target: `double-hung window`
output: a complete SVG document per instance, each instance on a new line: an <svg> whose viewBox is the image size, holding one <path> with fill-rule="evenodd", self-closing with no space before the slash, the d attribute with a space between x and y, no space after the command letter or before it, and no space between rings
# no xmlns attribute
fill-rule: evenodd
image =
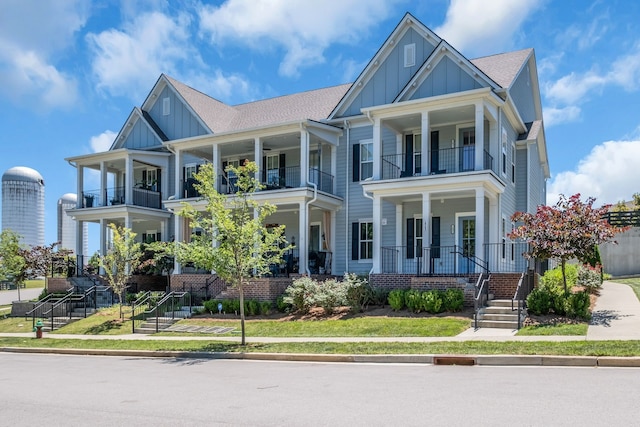
<svg viewBox="0 0 640 427"><path fill-rule="evenodd" d="M360 222L359 225L360 254L359 259L373 259L373 222Z"/></svg>
<svg viewBox="0 0 640 427"><path fill-rule="evenodd" d="M364 180L373 176L373 142L360 142L360 180Z"/></svg>

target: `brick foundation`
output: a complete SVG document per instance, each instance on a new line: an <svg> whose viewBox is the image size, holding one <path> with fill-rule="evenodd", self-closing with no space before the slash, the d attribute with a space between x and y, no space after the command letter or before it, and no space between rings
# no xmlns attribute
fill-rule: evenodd
<svg viewBox="0 0 640 427"><path fill-rule="evenodd" d="M489 293L493 294L495 299L513 299L521 274L522 273L492 273L489 285Z"/></svg>
<svg viewBox="0 0 640 427"><path fill-rule="evenodd" d="M431 290L445 290L450 288L461 289L464 294L464 302L465 306L473 306L474 298L474 286L468 282L467 278L453 277L424 277L407 274L372 274L370 277L370 285L375 288L381 288L390 291L396 289L414 289L422 291Z"/></svg>
<svg viewBox="0 0 640 427"><path fill-rule="evenodd" d="M45 286L48 293L61 293L65 292L73 286L69 280L70 279L55 277L56 278L47 277Z"/></svg>

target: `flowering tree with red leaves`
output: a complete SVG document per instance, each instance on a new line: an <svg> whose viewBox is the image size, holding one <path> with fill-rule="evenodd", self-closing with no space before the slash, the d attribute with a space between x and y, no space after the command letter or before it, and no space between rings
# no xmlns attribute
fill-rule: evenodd
<svg viewBox="0 0 640 427"><path fill-rule="evenodd" d="M589 197L586 201L582 203L579 193L567 198L562 194L555 206L539 206L535 214L524 212L517 212L511 217L512 221L521 224L508 236L513 239L521 239L529 243L530 251L525 256L543 259L560 259L565 293L567 292L565 269L566 261L575 258L584 263L593 253L595 247L599 244L613 240L616 234L627 229L613 226L604 219L604 214L608 212L609 204L598 208L593 207L596 198Z"/></svg>

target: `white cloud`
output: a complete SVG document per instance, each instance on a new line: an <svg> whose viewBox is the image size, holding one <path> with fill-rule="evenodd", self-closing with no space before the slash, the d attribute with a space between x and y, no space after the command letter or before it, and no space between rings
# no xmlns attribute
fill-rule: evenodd
<svg viewBox="0 0 640 427"><path fill-rule="evenodd" d="M568 106L563 108L548 107L543 110L544 122L546 127L549 127L558 124L571 122L575 121L579 118L581 111L580 107L574 106Z"/></svg>
<svg viewBox="0 0 640 427"><path fill-rule="evenodd" d="M640 180L640 169L637 161L640 157L640 140L629 140L625 141L608 141L594 147L588 155L580 161L575 171L565 171L557 174L550 183L547 199L547 203L556 203L559 194L571 195L580 192L584 197L591 196L597 199L598 204L614 203L620 200L629 200L631 195L639 191L638 184Z"/></svg>
<svg viewBox="0 0 640 427"><path fill-rule="evenodd" d="M299 69L325 62L324 51L333 43L353 43L361 39L369 29L393 12L395 4L402 0L369 0L364 8L361 0L315 0L311 1L287 0L274 1L264 0L228 0L219 7L204 5L199 11L201 33L215 45L221 45L227 42L242 43L256 50L284 49L285 53L280 64L279 74L293 78L299 74Z"/></svg>
<svg viewBox="0 0 640 427"><path fill-rule="evenodd" d="M518 1L508 0L452 0L446 14L445 22L439 27L434 29L436 33L457 49L469 56L483 55L493 53L510 48L515 34L527 17L544 2L540 0L522 0Z"/></svg>
<svg viewBox="0 0 640 427"><path fill-rule="evenodd" d="M4 1L0 18L0 78L4 83L0 88L0 92L16 103L40 110L47 110L58 107L67 108L75 104L77 97L77 81L62 70L54 60L57 53L72 46L76 32L84 26L88 15L89 2L85 0L62 0L54 2L43 2L36 0Z"/></svg>
<svg viewBox="0 0 640 427"><path fill-rule="evenodd" d="M90 146L93 153L108 151L113 143L117 135L117 133L110 130L106 130L106 131L96 136L90 137Z"/></svg>

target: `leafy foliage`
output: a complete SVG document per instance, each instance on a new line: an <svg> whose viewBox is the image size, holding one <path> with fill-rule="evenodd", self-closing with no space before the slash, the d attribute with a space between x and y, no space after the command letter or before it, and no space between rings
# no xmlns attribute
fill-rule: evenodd
<svg viewBox="0 0 640 427"><path fill-rule="evenodd" d="M444 310L450 312L455 312L463 310L464 300L464 292L460 289L456 289L450 288L445 291L443 295Z"/></svg>
<svg viewBox="0 0 640 427"><path fill-rule="evenodd" d="M191 242L178 242L176 255L181 263L192 262L197 266L216 273L221 279L237 288L240 296L240 308L242 339L241 344L245 345L244 304L244 285L253 274L263 275L269 273L269 265L281 263L283 254L291 248L284 236L284 225L273 227L265 227L265 219L276 211L275 205L268 203L258 203L253 197L254 193L263 187L256 178L257 166L252 162L246 162L241 167L228 166L226 173L237 177L236 192L231 198L217 192L214 172L212 164L204 164L195 175L196 182L193 187L203 196L204 207L201 211L188 203L183 203L183 209L178 214L190 220L192 227L203 230L201 236L194 236Z"/></svg>
<svg viewBox="0 0 640 427"><path fill-rule="evenodd" d="M601 268L599 265L595 267L585 264L580 267L578 271L578 275L577 280L578 284L584 287L588 293L592 294L596 292L602 285L602 273Z"/></svg>
<svg viewBox="0 0 640 427"><path fill-rule="evenodd" d="M402 310L405 306L404 291L397 289L389 292L388 299L389 304L394 311Z"/></svg>
<svg viewBox="0 0 640 427"><path fill-rule="evenodd" d="M562 194L555 206L540 205L535 214L527 212L518 212L513 215L511 220L522 224L509 235L513 239L522 239L530 244L531 251L526 256L542 259L554 258L560 260L563 273L564 291L567 292L567 287L565 269L566 261L575 258L583 262L592 254L594 246L612 240L616 234L626 229L613 226L602 217L608 211L609 205L598 208L593 207L595 199L590 197L583 203L580 198L580 193L567 198Z"/></svg>

